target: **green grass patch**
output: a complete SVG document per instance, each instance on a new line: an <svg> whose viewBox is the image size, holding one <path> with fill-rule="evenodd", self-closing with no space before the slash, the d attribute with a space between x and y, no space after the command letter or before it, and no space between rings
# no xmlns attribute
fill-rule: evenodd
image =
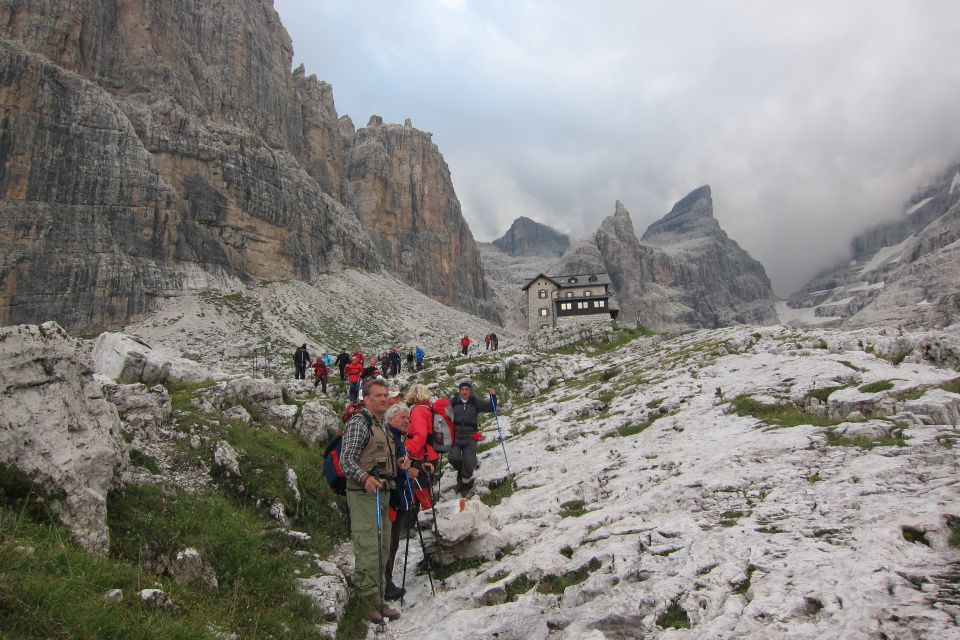
<svg viewBox="0 0 960 640"><path fill-rule="evenodd" d="M867 370L857 366L846 360L838 360L838 363L843 365L853 370L858 372L862 372Z"/></svg>
<svg viewBox="0 0 960 640"><path fill-rule="evenodd" d="M614 391L609 391L611 392L606 392L599 395L597 399L604 404L609 406L610 402L619 395Z"/></svg>
<svg viewBox="0 0 960 640"><path fill-rule="evenodd" d="M160 474L160 469L156 461L152 458L140 451L132 448L129 453L130 463L145 468L153 474Z"/></svg>
<svg viewBox="0 0 960 640"><path fill-rule="evenodd" d="M871 438L863 435L851 437L844 436L831 429L826 432L828 445L833 446L856 447L868 450L881 446L892 446L903 447L907 445L902 429L894 429L889 436L878 438Z"/></svg>
<svg viewBox="0 0 960 640"><path fill-rule="evenodd" d="M746 579L734 585L733 593L741 595L744 595L751 586L752 576L756 570L756 568L750 565L746 570Z"/></svg>
<svg viewBox="0 0 960 640"><path fill-rule="evenodd" d="M940 388L949 392L954 393L960 394L960 377L955 379L947 382L940 385L939 388Z"/></svg>
<svg viewBox="0 0 960 640"><path fill-rule="evenodd" d="M893 382L889 380L882 380L862 385L857 389L862 393L875 393L885 391L891 389L895 386Z"/></svg>
<svg viewBox="0 0 960 640"><path fill-rule="evenodd" d="M515 601L518 597L518 596L528 592L534 587L535 583L529 579L526 575L523 575L510 582L506 586L506 591L509 601Z"/></svg>
<svg viewBox="0 0 960 640"><path fill-rule="evenodd" d="M500 444L499 436L494 433L490 439L479 443L477 447L477 454L482 453L498 447Z"/></svg>
<svg viewBox="0 0 960 640"><path fill-rule="evenodd" d="M656 399L646 403L647 407L651 409L655 409L659 407L664 401L664 399Z"/></svg>
<svg viewBox="0 0 960 640"><path fill-rule="evenodd" d="M566 545L560 549L560 553L569 559L572 558L574 551L569 545Z"/></svg>
<svg viewBox="0 0 960 640"><path fill-rule="evenodd" d="M562 518L571 517L578 517L584 515L587 511L585 508L585 501L578 499L565 502L560 505L560 514Z"/></svg>
<svg viewBox="0 0 960 640"><path fill-rule="evenodd" d="M831 386L812 389L806 395L807 399L815 398L822 403L826 402L828 398L833 392L846 388L845 384L840 386Z"/></svg>
<svg viewBox="0 0 960 640"><path fill-rule="evenodd" d="M437 568L433 568L433 579L442 581L455 574L470 569L480 568L487 560L482 557L471 557L473 558L460 559Z"/></svg>
<svg viewBox="0 0 960 640"><path fill-rule="evenodd" d="M949 545L954 548L960 548L960 518L952 517L948 517L947 522L951 532L951 535L949 539Z"/></svg>
<svg viewBox="0 0 960 640"><path fill-rule="evenodd" d="M506 498L514 494L515 488L512 480L508 478L500 482L491 484L489 493L479 497L482 503L490 507L498 505Z"/></svg>
<svg viewBox="0 0 960 640"><path fill-rule="evenodd" d="M757 418L772 426L781 427L791 427L799 425L828 426L837 425L838 421L827 419L801 409L789 403L767 404L758 401L746 395L740 395L733 399L731 403L735 413L740 416L748 416Z"/></svg>
<svg viewBox="0 0 960 640"><path fill-rule="evenodd" d="M643 422L630 422L612 431L603 434L600 439L605 439L613 437L626 437L635 435L645 430L657 420L661 418L665 415L657 412L652 412Z"/></svg>
<svg viewBox="0 0 960 640"><path fill-rule="evenodd" d="M821 481L822 479L819 472L814 473L808 477L808 481L811 483L815 483Z"/></svg>
<svg viewBox="0 0 960 640"><path fill-rule="evenodd" d="M545 576L540 582L537 587L538 592L544 594L562 595L566 588L584 582L589 576L593 572L597 570L601 567L601 562L597 559L593 557L588 564L575 570L570 571L558 576Z"/></svg>
<svg viewBox="0 0 960 640"><path fill-rule="evenodd" d="M657 625L663 628L683 629L690 628L691 624L687 613L679 604L679 602L674 601L665 611L658 616L656 621Z"/></svg>

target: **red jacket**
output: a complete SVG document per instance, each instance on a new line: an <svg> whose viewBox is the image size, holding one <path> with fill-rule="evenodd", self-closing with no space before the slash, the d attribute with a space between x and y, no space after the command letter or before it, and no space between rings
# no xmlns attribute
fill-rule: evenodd
<svg viewBox="0 0 960 640"><path fill-rule="evenodd" d="M329 369L319 356L316 361L311 365L315 372L315 376L323 380L328 379Z"/></svg>
<svg viewBox="0 0 960 640"><path fill-rule="evenodd" d="M410 414L410 421L406 436L405 445L407 452L411 459L423 462L433 462L440 458L431 445L427 444L428 436L432 434L433 428L433 412L428 402L422 402L412 406Z"/></svg>
<svg viewBox="0 0 960 640"><path fill-rule="evenodd" d="M465 336L460 340L461 347L468 347L471 343L469 337Z"/></svg>
<svg viewBox="0 0 960 640"><path fill-rule="evenodd" d="M349 382L354 383L359 382L364 368L363 364L352 362L344 368L345 376L346 374Z"/></svg>

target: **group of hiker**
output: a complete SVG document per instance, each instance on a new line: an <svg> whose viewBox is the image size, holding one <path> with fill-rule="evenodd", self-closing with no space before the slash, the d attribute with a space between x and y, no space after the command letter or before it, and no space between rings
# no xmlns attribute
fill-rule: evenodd
<svg viewBox="0 0 960 640"><path fill-rule="evenodd" d="M491 333L485 335L484 338L485 346L487 351L494 350L498 350L499 346L499 338L496 333L491 332ZM472 342L468 335L465 333L459 342L461 349L461 354L464 356L468 356L469 348Z"/></svg>
<svg viewBox="0 0 960 640"><path fill-rule="evenodd" d="M457 473L457 489L465 494L472 489L477 462L477 444L482 438L478 423L479 413L496 411L496 392L491 387L487 401L474 396L470 381L459 382L457 395L432 401L429 389L421 384L413 384L404 397L382 377L374 377L363 382L363 405L348 405L338 461L345 479L345 492L350 513L351 533L355 558L354 584L358 594L364 601L370 621L378 624L399 618L399 610L385 604L386 600L402 600L405 594L406 558L410 548L408 536L401 585L397 585L393 574L402 531L416 528L426 560L427 555L417 518L420 509L433 509L433 488L439 484L440 457L445 451Z"/></svg>
<svg viewBox="0 0 960 640"><path fill-rule="evenodd" d="M296 379L306 379L306 368L314 369L314 387L321 386L322 392L326 395L328 381L334 366L338 367L340 380L349 382L349 396L351 402L358 402L360 388L363 381L380 374L384 377L396 377L401 371L403 361L396 346L384 352L377 358L371 358L368 362L364 355L358 350L349 355L345 346L335 358L325 351L313 361L305 343L293 352ZM411 371L421 371L424 367L425 352L422 346L409 347L406 356L407 368Z"/></svg>

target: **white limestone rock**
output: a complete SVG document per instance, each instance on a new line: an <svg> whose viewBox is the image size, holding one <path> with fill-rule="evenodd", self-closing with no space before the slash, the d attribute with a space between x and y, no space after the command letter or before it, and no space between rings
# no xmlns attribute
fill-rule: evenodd
<svg viewBox="0 0 960 640"><path fill-rule="evenodd" d="M328 405L318 402L305 402L293 426L294 431L306 442L312 445L328 441L339 432L342 426L339 417Z"/></svg>
<svg viewBox="0 0 960 640"><path fill-rule="evenodd" d="M239 457L236 451L228 442L222 440L217 442L214 448L213 457L214 464L228 474L240 479L240 475Z"/></svg>
<svg viewBox="0 0 960 640"><path fill-rule="evenodd" d="M132 384L105 384L103 387L106 398L116 406L122 420L133 427L158 429L169 421L171 413L171 401L168 393L162 385L155 385L149 388L140 382Z"/></svg>
<svg viewBox="0 0 960 640"><path fill-rule="evenodd" d="M228 381L225 390L225 398L233 403L248 402L262 409L272 406L282 404L283 399L281 386L273 380L265 379L239 378Z"/></svg>
<svg viewBox="0 0 960 640"><path fill-rule="evenodd" d="M193 361L159 348L155 349L138 338L121 333L103 333L96 340L93 347L92 356L96 373L108 379L121 383L130 383L141 382L149 385L167 382L199 382L205 380L222 378L224 374L219 369Z"/></svg>
<svg viewBox="0 0 960 640"><path fill-rule="evenodd" d="M93 377L93 364L79 341L70 338L58 324L50 322L39 326L23 325L0 328L0 463L14 467L26 476L35 479L51 510L67 528L80 546L93 553L106 553L109 548L109 531L106 525L106 494L119 485L128 460L128 448L122 437L120 421L115 407L104 398L101 386Z"/></svg>
<svg viewBox="0 0 960 640"><path fill-rule="evenodd" d="M202 560L199 550L189 547L178 552L169 565L168 572L172 579L179 584L186 585L198 585L215 592L218 588L218 581L214 569Z"/></svg>
<svg viewBox="0 0 960 640"><path fill-rule="evenodd" d="M348 587L342 576L332 575L320 575L315 577L295 579L295 583L298 592L310 599L313 605L328 621L333 622L339 621L343 616L344 610L349 597Z"/></svg>
<svg viewBox="0 0 960 640"><path fill-rule="evenodd" d="M223 412L225 418L239 421L246 425L250 424L252 420L250 413L241 405L236 405Z"/></svg>

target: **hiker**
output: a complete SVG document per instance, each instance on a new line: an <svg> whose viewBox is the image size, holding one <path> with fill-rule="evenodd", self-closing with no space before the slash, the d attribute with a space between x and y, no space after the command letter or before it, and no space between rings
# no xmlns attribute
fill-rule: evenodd
<svg viewBox="0 0 960 640"><path fill-rule="evenodd" d="M478 414L482 412L493 413L492 403L478 398L472 394L472 384L468 381L461 381L458 386L458 394L450 399L453 411L454 442L449 454L449 459L452 466L457 469L457 487L463 494L473 488L473 473L477 466L477 443L482 437L478 428ZM495 400L496 396L495 389L490 387L489 394Z"/></svg>
<svg viewBox="0 0 960 640"><path fill-rule="evenodd" d="M345 371L349 385L349 398L352 403L358 402L359 390L360 390L361 378L364 368L357 356L353 356L350 363L345 367Z"/></svg>
<svg viewBox="0 0 960 640"><path fill-rule="evenodd" d="M410 407L410 422L405 443L407 452L413 467L419 469L432 476L435 464L439 456L432 446L433 420L433 410L431 406L430 390L424 384L414 384L407 393L405 397L406 402Z"/></svg>
<svg viewBox="0 0 960 640"><path fill-rule="evenodd" d="M345 347L342 347L340 352L338 356L335 361L339 369L339 371L341 382L345 379L345 368L350 362L350 356L348 355Z"/></svg>
<svg viewBox="0 0 960 640"><path fill-rule="evenodd" d="M296 373L296 379L306 379L306 369L311 361L311 357L307 349L307 345L303 344L302 346L297 348L294 355L294 361Z"/></svg>
<svg viewBox="0 0 960 640"><path fill-rule="evenodd" d="M390 377L391 363L388 353L385 351L380 355L379 362L382 376L386 378Z"/></svg>
<svg viewBox="0 0 960 640"><path fill-rule="evenodd" d="M491 349L494 350L498 350L499 343L499 339L496 333L492 333L490 334L491 344Z"/></svg>
<svg viewBox="0 0 960 640"><path fill-rule="evenodd" d="M326 365L328 369L332 369L335 363L335 360L328 352L324 351L321 357L323 361Z"/></svg>
<svg viewBox="0 0 960 640"><path fill-rule="evenodd" d="M402 364L402 360L397 348L395 347L391 349L389 357L391 368L391 372L392 376L396 377L400 373Z"/></svg>
<svg viewBox="0 0 960 640"><path fill-rule="evenodd" d="M329 367L322 357L319 355L311 366L313 368L315 376L314 387L316 388L318 384L322 384L322 392L327 395L327 384L329 373Z"/></svg>
<svg viewBox="0 0 960 640"><path fill-rule="evenodd" d="M416 370L420 372L423 368L423 363L425 355L425 351L422 347L418 345L415 350Z"/></svg>
<svg viewBox="0 0 960 640"><path fill-rule="evenodd" d="M384 600L397 600L405 594L405 588L397 586L393 580L394 565L402 530L406 530L416 515L416 503L408 489L407 473L411 479L416 479L418 473L416 469L408 468L397 472L396 486L390 493L389 504L395 514L391 527L389 551L384 569L385 577ZM384 415L384 419L394 440L398 459L408 457L401 438L407 433L410 420L410 409L404 404L400 402L389 406Z"/></svg>
<svg viewBox="0 0 960 640"><path fill-rule="evenodd" d="M486 334L484 337L484 341L486 346L486 351L489 351L491 346L491 338L490 334Z"/></svg>
<svg viewBox="0 0 960 640"><path fill-rule="evenodd" d="M415 356L413 347L408 347L408 352L406 355L406 360L407 368L409 372L414 372L414 366Z"/></svg>
<svg viewBox="0 0 960 640"><path fill-rule="evenodd" d="M468 354L468 349L471 343L469 338L465 333L460 342L462 355L467 356Z"/></svg>
<svg viewBox="0 0 960 640"><path fill-rule="evenodd" d="M364 408L345 424L342 442L341 464L347 480L346 494L350 517L355 566L353 580L357 593L364 602L368 620L377 624L383 623L384 619L397 620L401 615L396 609L383 605L384 587L383 562L388 555L392 528L388 517L389 503L387 492L394 488L398 470L406 468L408 460L398 457L395 442L384 422L384 414L388 406L388 384L381 379L371 379L363 388Z"/></svg>

